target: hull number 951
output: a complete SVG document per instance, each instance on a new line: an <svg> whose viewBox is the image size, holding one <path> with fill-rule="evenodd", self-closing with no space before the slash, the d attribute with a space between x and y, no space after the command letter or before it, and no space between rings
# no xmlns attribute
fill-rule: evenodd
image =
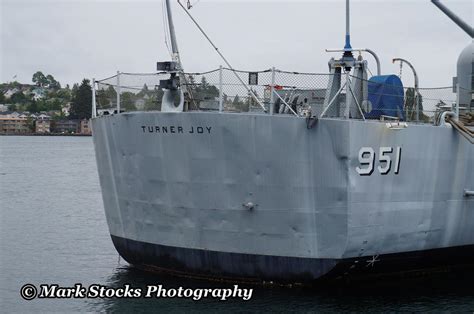
<svg viewBox="0 0 474 314"><path fill-rule="evenodd" d="M377 168L376 165L376 153L374 149L370 147L362 147L359 152L358 158L360 165L356 169L359 175L364 176L370 176L374 172L376 166L378 171L381 175L386 175L390 173L393 166L393 172L395 175L399 175L402 149L402 147L396 147L395 149L392 147L380 147L379 152L378 163Z"/></svg>

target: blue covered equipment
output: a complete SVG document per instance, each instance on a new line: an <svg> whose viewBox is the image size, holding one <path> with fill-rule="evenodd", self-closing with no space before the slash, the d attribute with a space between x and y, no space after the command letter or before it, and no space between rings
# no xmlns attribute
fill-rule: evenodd
<svg viewBox="0 0 474 314"><path fill-rule="evenodd" d="M400 119L405 121L405 117L403 109L404 105L404 90L403 85L399 77L395 75L384 75L382 76L373 76L368 82L368 100L371 104L371 111L363 115L367 118L372 119L378 119L382 115L401 118Z"/></svg>

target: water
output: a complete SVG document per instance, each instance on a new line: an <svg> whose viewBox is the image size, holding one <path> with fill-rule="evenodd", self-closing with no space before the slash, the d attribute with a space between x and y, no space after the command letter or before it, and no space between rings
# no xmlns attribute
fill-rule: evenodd
<svg viewBox="0 0 474 314"><path fill-rule="evenodd" d="M255 287L254 297L249 301L233 300L224 302L211 299L196 301L188 299L91 299L41 300L25 301L20 297L19 290L25 283L40 284L54 283L64 286L100 284L113 287L129 284L136 287L161 284L165 287L230 287L230 284L211 283L151 274L130 268L125 261L119 259L110 239L105 219L91 138L73 137L12 137L0 136L0 307L3 312L15 312L38 311L44 312L99 311L114 311L123 312L155 310L170 311L263 311L280 312L295 311L299 312L320 311L328 312L355 311L409 311L451 311L472 312L474 308L474 275L470 273L458 274L434 279L430 277L413 281L395 281L381 287L377 282L367 284L362 287L346 287L339 289L296 289Z"/></svg>

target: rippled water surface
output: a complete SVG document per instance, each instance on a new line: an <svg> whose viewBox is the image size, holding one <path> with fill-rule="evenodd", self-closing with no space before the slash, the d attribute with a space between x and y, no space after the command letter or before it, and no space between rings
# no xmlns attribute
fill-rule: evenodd
<svg viewBox="0 0 474 314"><path fill-rule="evenodd" d="M230 287L230 284L211 283L151 274L130 268L124 261L119 259L110 239L104 214L93 149L92 139L87 137L14 137L0 136L0 309L4 313L38 311L46 312L97 311L139 312L148 310L161 311L215 311L301 312L318 311L330 312L351 311L406 311L451 311L474 312L474 274L466 273L434 278L430 277L412 281L400 281L382 284L375 282L359 287L350 286L339 289L292 289L256 287L251 301L231 300L225 302L208 299L197 301L185 299L82 299L25 301L20 296L19 290L26 282L36 285L53 283L64 286L100 284L113 287L129 284L135 287L160 284L166 287Z"/></svg>

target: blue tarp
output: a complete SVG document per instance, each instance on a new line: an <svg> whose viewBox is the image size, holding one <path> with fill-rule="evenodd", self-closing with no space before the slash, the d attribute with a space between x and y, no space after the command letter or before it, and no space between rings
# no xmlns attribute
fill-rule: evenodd
<svg viewBox="0 0 474 314"><path fill-rule="evenodd" d="M395 75L386 75L382 76L375 76L371 78L368 83L368 99L372 106L372 110L364 115L367 118L378 119L382 115L398 117L402 120L405 120L403 108L404 104L404 92L403 85L399 77Z"/></svg>

